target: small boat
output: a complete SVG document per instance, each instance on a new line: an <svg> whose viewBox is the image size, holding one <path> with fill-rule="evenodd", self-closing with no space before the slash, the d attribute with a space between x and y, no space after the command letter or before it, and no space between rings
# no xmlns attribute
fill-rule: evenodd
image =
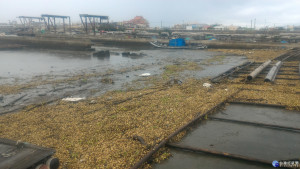
<svg viewBox="0 0 300 169"><path fill-rule="evenodd" d="M206 49L207 47L206 45L200 44L194 44L186 45L185 40L182 38L178 38L174 39L171 39L169 42L169 44L163 43L157 42L159 41L154 41L150 42L150 44L157 48L174 49Z"/></svg>

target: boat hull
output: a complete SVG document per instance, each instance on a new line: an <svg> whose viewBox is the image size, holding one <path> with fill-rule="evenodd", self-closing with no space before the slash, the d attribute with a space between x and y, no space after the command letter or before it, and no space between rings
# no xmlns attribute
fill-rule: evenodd
<svg viewBox="0 0 300 169"><path fill-rule="evenodd" d="M166 44L160 43L156 41L152 41L154 42L150 42L151 45L157 48L170 49L200 49L198 50L202 49L206 49L207 47L206 45L192 46L177 46L179 47L173 46L169 46Z"/></svg>

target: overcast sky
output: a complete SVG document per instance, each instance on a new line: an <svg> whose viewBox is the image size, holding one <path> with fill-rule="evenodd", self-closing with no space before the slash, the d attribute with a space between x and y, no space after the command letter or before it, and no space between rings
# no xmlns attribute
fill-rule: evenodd
<svg viewBox="0 0 300 169"><path fill-rule="evenodd" d="M172 26L175 24L188 23L192 22L212 24L217 23L228 25L237 25L250 27L251 20L256 19L256 23L257 27L264 26L273 26L300 25L300 0L0 0L0 22L8 22L8 20L17 20L16 16L39 16L42 14L47 14L66 15L71 16L72 22L79 22L79 14L109 15L111 21L121 21L128 20L136 16L144 16L149 22L151 26L160 26L162 21L162 26Z"/></svg>

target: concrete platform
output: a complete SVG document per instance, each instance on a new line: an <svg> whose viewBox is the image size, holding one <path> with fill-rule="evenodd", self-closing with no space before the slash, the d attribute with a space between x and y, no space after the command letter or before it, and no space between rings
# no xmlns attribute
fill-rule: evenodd
<svg viewBox="0 0 300 169"><path fill-rule="evenodd" d="M206 120L197 126L177 144L182 145L235 154L268 161L279 160L296 159L300 159L300 133L257 126L246 124L233 123L228 121ZM248 105L233 104L228 106L225 109L211 116L214 117L251 122L255 122L267 124L298 128L300 127L300 112L286 110L277 108ZM201 153L188 152L180 150L171 149L172 157L168 160L154 166L157 169L206 168L214 169L221 168L272 168L272 164L269 166L252 163Z"/></svg>

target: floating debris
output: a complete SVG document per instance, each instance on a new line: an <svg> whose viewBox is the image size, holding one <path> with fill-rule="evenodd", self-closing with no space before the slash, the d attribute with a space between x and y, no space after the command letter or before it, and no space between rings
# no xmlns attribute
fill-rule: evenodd
<svg viewBox="0 0 300 169"><path fill-rule="evenodd" d="M76 102L79 101L86 99L84 98L79 98L81 97L76 98L72 97L67 97L69 98L63 98L62 101Z"/></svg>
<svg viewBox="0 0 300 169"><path fill-rule="evenodd" d="M144 73L138 76L142 77L147 77L151 75L150 73Z"/></svg>
<svg viewBox="0 0 300 169"><path fill-rule="evenodd" d="M213 86L209 83L203 83L203 87L211 88L209 87Z"/></svg>

